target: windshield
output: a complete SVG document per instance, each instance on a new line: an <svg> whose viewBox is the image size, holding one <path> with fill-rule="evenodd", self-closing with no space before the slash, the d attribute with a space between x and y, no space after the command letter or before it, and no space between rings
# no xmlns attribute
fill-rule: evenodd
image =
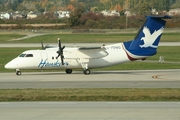
<svg viewBox="0 0 180 120"><path fill-rule="evenodd" d="M33 57L33 54L20 54L19 57Z"/></svg>
<svg viewBox="0 0 180 120"><path fill-rule="evenodd" d="M20 54L19 57L23 57L27 54Z"/></svg>

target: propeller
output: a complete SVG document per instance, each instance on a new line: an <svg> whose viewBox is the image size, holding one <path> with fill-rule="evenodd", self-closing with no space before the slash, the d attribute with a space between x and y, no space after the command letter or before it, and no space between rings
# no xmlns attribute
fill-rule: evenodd
<svg viewBox="0 0 180 120"><path fill-rule="evenodd" d="M64 64L64 59L63 50L65 47L66 46L61 47L61 42L59 38L58 37L58 42L59 50L57 52L58 56L55 58L58 59L58 57L61 57L61 62L63 66Z"/></svg>

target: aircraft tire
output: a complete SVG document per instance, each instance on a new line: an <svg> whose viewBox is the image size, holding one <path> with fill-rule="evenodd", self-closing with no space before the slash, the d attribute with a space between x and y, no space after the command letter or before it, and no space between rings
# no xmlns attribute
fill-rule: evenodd
<svg viewBox="0 0 180 120"><path fill-rule="evenodd" d="M16 71L16 75L20 76L22 74L21 71Z"/></svg>
<svg viewBox="0 0 180 120"><path fill-rule="evenodd" d="M83 73L86 75L88 75L92 72L88 69L87 69L83 71L85 72Z"/></svg>
<svg viewBox="0 0 180 120"><path fill-rule="evenodd" d="M72 69L66 69L66 73L69 74L73 73L72 72Z"/></svg>

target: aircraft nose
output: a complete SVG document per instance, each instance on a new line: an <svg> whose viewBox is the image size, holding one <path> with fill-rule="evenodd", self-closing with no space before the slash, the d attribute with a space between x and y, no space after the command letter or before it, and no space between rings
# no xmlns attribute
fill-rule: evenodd
<svg viewBox="0 0 180 120"><path fill-rule="evenodd" d="M17 64L16 60L13 60L9 62L4 66L6 69L16 69L17 65Z"/></svg>
<svg viewBox="0 0 180 120"><path fill-rule="evenodd" d="M11 69L12 67L11 68L11 63L10 62L8 63L4 66L6 69Z"/></svg>

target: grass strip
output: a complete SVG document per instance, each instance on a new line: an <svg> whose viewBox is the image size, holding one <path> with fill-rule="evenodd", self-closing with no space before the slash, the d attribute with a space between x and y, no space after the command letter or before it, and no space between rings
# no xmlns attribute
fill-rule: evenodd
<svg viewBox="0 0 180 120"><path fill-rule="evenodd" d="M95 88L79 89L75 89L71 88L73 89L1 89L0 92L0 101L11 101L9 102L18 101L180 101L180 89L174 89L176 88L169 89L155 88Z"/></svg>
<svg viewBox="0 0 180 120"><path fill-rule="evenodd" d="M10 40L24 37L27 35L13 34L0 34L0 43L40 43L41 41L41 40L45 43L55 43L57 42L57 38L61 38L61 42L64 43L116 43L128 41L133 40L136 35L136 33L121 33L119 34L115 33L95 34L94 33L92 34L83 33L75 34L70 33L66 34L59 33L57 34L48 34L37 36L35 36L21 40L9 41ZM178 33L163 33L161 40L161 42L180 42L180 34Z"/></svg>

